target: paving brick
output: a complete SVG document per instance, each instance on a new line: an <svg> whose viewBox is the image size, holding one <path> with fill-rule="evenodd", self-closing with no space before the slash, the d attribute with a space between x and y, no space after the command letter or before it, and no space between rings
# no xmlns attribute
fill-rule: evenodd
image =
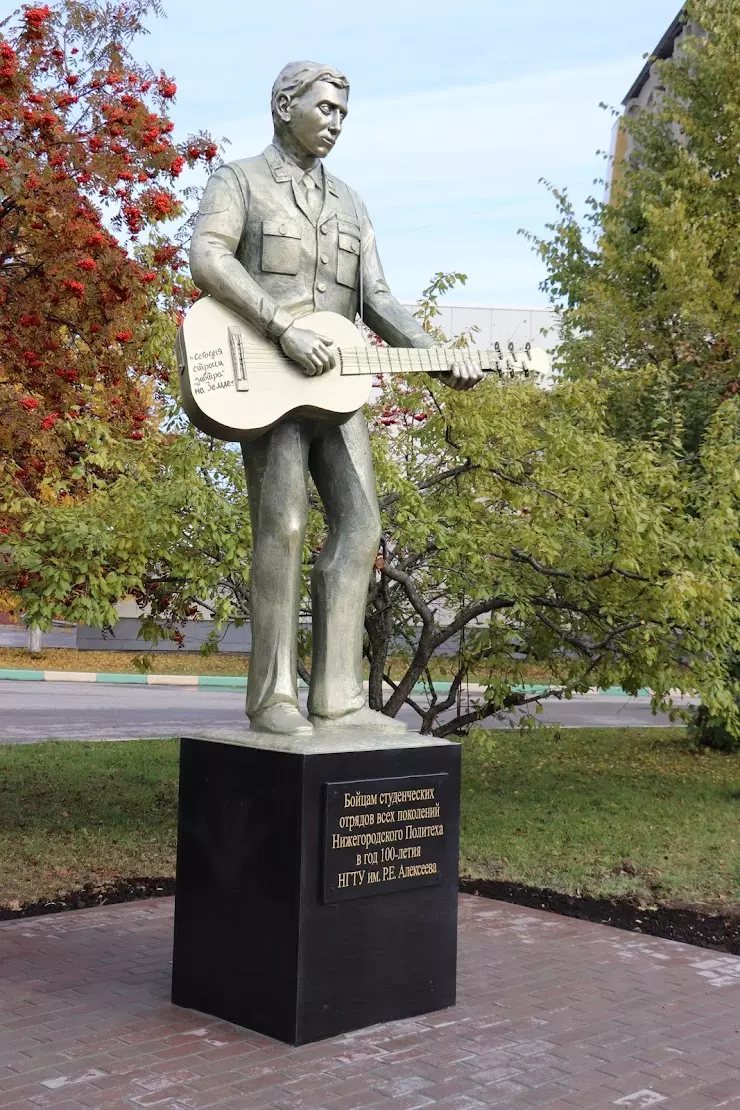
<svg viewBox="0 0 740 1110"><path fill-rule="evenodd" d="M703 1094L717 1102L721 1102L740 1095L740 1085L736 1078L710 1084L701 1088Z"/></svg>
<svg viewBox="0 0 740 1110"><path fill-rule="evenodd" d="M83 911L0 925L0 1105L3 1110L389 1110L639 1110L740 1110L740 959L478 898L461 898L459 1002L453 1010L361 1031L296 1049L213 1018L173 1007L168 1001L173 903L170 899Z"/></svg>
<svg viewBox="0 0 740 1110"><path fill-rule="evenodd" d="M685 1095L672 1098L669 1103L662 1104L662 1110L714 1110L718 1105L717 1101L706 1095L703 1091L699 1090Z"/></svg>
<svg viewBox="0 0 740 1110"><path fill-rule="evenodd" d="M435 1106L440 1110L486 1110L486 1105L493 1105L489 1102L483 1101L466 1095L448 1097L441 1101L436 1102ZM507 1090L503 1093L507 1098L513 1091Z"/></svg>

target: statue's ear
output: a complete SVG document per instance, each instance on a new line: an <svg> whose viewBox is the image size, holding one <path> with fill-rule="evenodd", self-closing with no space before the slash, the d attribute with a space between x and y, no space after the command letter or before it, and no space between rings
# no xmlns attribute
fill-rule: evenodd
<svg viewBox="0 0 740 1110"><path fill-rule="evenodd" d="M289 122L291 117L290 111L291 99L287 93L281 93L276 97L275 108L280 119L284 122Z"/></svg>

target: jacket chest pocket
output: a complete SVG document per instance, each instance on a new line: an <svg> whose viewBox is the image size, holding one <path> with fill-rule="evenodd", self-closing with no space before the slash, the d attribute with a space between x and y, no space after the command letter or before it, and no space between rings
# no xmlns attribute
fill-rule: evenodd
<svg viewBox="0 0 740 1110"><path fill-rule="evenodd" d="M262 249L261 266L263 272L290 275L296 275L300 269L302 233L300 224L287 219L280 221L264 221L262 231Z"/></svg>
<svg viewBox="0 0 740 1110"><path fill-rule="evenodd" d="M360 233L359 226L353 222L342 219L338 219L337 280L338 284L354 289L357 285L360 256Z"/></svg>

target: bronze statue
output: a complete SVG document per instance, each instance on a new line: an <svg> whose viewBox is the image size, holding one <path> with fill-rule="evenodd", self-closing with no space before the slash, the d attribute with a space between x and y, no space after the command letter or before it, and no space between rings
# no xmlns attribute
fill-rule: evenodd
<svg viewBox="0 0 740 1110"><path fill-rule="evenodd" d="M361 410L342 420L317 415L288 417L260 436L242 444L254 538L251 595L252 651L248 677L247 712L254 730L304 737L317 729L404 730L403 724L367 708L362 679L362 637L368 580L379 546L380 524L366 423ZM344 183L326 172L322 163L339 138L347 112L349 84L334 67L296 61L281 71L272 90L273 141L262 154L219 167L209 180L199 210L189 258L193 279L200 289L247 320L312 377L334 368L331 338L301 327L300 319L325 309L354 321L359 310L365 323L392 347L431 347L435 342L389 291L378 254L373 228L361 199ZM307 516L307 475L311 473L326 511L329 534L314 567L311 579L313 650L308 722L299 711L297 691L297 640L302 546ZM469 388L481 378L481 371L462 356L441 379L455 388Z"/></svg>

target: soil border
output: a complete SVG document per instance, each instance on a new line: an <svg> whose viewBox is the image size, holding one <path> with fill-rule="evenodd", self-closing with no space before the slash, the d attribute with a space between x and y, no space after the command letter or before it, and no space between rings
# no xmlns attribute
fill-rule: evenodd
<svg viewBox="0 0 740 1110"><path fill-rule="evenodd" d="M0 906L0 922L10 921L36 917L72 910L87 909L105 905L113 905L160 897L174 896L175 890L175 877L162 878L133 878L109 884L97 884L89 883L77 890L59 893L56 898L24 903L18 909Z"/></svg>
<svg viewBox="0 0 740 1110"><path fill-rule="evenodd" d="M495 880L461 878L459 886L461 893L476 895L618 928L623 930L672 940L704 948L740 955L740 908L722 913L704 912L700 908L659 906L648 909L626 899L602 899L584 896L576 897L549 890ZM31 918L70 910L85 909L175 895L175 881L173 877L133 878L106 885L87 884L81 889L59 894L55 899L26 903L18 909L0 907L0 922Z"/></svg>
<svg viewBox="0 0 740 1110"><path fill-rule="evenodd" d="M492 880L462 878L459 883L461 892L533 908L634 932L733 954L740 955L740 907L721 913L715 913L690 906L657 906L653 908L642 907L629 899L606 899L584 896L571 896L551 890Z"/></svg>

